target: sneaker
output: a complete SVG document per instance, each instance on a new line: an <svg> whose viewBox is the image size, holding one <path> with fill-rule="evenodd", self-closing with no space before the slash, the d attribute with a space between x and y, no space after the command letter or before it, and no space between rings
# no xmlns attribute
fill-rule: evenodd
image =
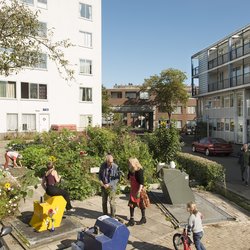
<svg viewBox="0 0 250 250"><path fill-rule="evenodd" d="M134 226L135 224L135 222L133 218L132 217L126 225L127 226Z"/></svg>
<svg viewBox="0 0 250 250"><path fill-rule="evenodd" d="M142 217L140 221L136 223L138 224L136 225L141 225L146 223L147 221L145 217Z"/></svg>
<svg viewBox="0 0 250 250"><path fill-rule="evenodd" d="M248 186L248 182L246 182L245 185Z"/></svg>

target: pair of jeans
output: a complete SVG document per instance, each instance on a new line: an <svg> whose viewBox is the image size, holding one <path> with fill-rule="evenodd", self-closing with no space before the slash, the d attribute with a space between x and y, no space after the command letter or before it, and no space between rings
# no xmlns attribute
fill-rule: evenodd
<svg viewBox="0 0 250 250"><path fill-rule="evenodd" d="M203 232L201 231L202 232L194 233L193 234L193 239L195 246L197 250L206 250L204 246L201 241L201 239L203 236Z"/></svg>
<svg viewBox="0 0 250 250"><path fill-rule="evenodd" d="M109 198L110 209L110 213L112 217L115 217L116 209L116 205L115 201L116 195L116 191L110 190L111 189L106 189L103 187L101 188L102 198L102 204L103 214L106 215L108 214L108 205L107 207L108 199Z"/></svg>

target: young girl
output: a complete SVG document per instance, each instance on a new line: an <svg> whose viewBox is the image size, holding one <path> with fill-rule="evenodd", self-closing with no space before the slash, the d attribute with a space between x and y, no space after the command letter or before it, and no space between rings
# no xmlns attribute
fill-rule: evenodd
<svg viewBox="0 0 250 250"><path fill-rule="evenodd" d="M197 250L206 250L204 246L201 241L201 239L203 236L202 216L202 214L198 211L195 203L194 202L190 202L188 203L187 204L187 210L190 214L189 218L188 219L188 229L193 232L193 239L195 246Z"/></svg>

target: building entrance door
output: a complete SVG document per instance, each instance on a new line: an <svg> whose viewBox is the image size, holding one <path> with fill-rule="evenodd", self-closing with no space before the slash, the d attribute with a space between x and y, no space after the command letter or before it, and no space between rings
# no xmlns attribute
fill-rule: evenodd
<svg viewBox="0 0 250 250"><path fill-rule="evenodd" d="M45 131L49 131L50 127L49 120L49 114L40 114L39 119L39 131L41 132Z"/></svg>

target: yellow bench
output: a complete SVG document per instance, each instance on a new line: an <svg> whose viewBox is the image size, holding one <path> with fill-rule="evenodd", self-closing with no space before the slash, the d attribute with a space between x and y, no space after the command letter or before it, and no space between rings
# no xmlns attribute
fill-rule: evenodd
<svg viewBox="0 0 250 250"><path fill-rule="evenodd" d="M60 227L61 221L65 210L66 204L66 203L65 199L61 196L55 196L51 197L46 195L44 197L45 201L44 202L34 201L34 212L31 220L29 224L37 231L39 232L47 230L51 230L53 228Z"/></svg>

